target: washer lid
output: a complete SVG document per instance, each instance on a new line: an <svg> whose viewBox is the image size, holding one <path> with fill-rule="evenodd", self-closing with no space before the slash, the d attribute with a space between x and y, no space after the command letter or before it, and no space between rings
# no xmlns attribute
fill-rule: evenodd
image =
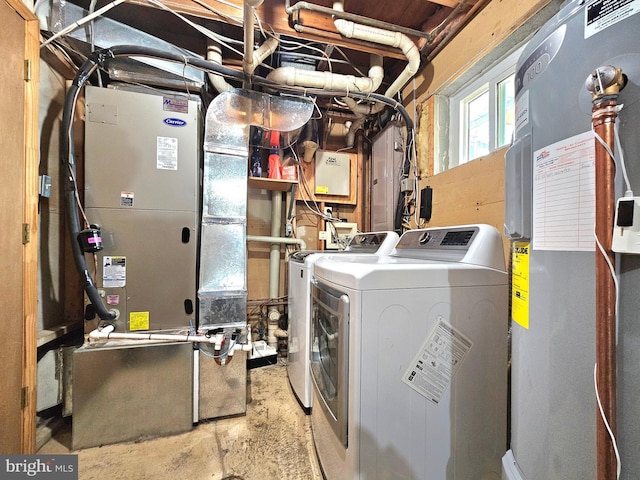
<svg viewBox="0 0 640 480"><path fill-rule="evenodd" d="M382 232L371 232L358 234L351 238L345 250L340 251L328 250L302 250L296 251L290 255L290 261L303 262L308 265L312 265L320 258L324 256L338 256L347 254L354 255L388 255L393 251L399 238L398 234L392 231L386 231Z"/></svg>
<svg viewBox="0 0 640 480"><path fill-rule="evenodd" d="M313 276L318 281L356 290L384 290L422 288L453 287L489 285L507 285L507 276L506 272L477 265L436 260L424 260L391 256L346 256L322 257L318 259L314 265Z"/></svg>

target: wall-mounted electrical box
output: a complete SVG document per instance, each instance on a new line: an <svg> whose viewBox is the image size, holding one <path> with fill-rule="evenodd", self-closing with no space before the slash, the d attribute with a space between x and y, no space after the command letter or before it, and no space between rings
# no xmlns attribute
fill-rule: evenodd
<svg viewBox="0 0 640 480"><path fill-rule="evenodd" d="M372 153L371 216L371 227L372 231L394 230L395 225L394 216L400 191L403 162L402 141L402 130L397 124L390 124L373 140Z"/></svg>
<svg viewBox="0 0 640 480"><path fill-rule="evenodd" d="M325 249L340 249L345 248L347 240L357 234L357 223L343 222L327 222L325 229L325 233L324 237L325 241Z"/></svg>
<svg viewBox="0 0 640 480"><path fill-rule="evenodd" d="M319 151L316 153L315 190L315 194L337 195L350 196L350 165L351 159L350 155L336 152Z"/></svg>

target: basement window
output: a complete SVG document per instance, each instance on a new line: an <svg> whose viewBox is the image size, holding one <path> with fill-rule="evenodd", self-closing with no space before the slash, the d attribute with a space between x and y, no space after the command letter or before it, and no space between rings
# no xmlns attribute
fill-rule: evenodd
<svg viewBox="0 0 640 480"><path fill-rule="evenodd" d="M449 109L439 108L437 112L448 116L449 133L447 142L439 142L448 148L448 152L436 152L436 162L435 169L437 173L487 155L511 143L514 130L515 113L514 90L514 75L516 63L522 50L521 48L490 66L479 74L470 71L468 76L472 78L458 86L448 88L444 95Z"/></svg>

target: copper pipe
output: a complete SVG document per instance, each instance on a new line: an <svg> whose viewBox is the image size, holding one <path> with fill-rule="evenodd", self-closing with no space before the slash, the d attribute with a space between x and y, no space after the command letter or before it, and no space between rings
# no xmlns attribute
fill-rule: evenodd
<svg viewBox="0 0 640 480"><path fill-rule="evenodd" d="M615 306L616 298L615 287L611 272L604 256L598 248L596 254L596 338L597 384L602 407L612 432L616 432L616 315ZM609 261L613 264L615 256L611 250L615 195L614 182L615 171L613 162L603 145L596 139L595 181L596 185L596 220L595 233ZM611 439L598 410L597 417L597 471L599 480L611 480L616 478L616 460ZM613 100L594 105L592 114L594 131L613 150L614 138L614 124L617 114L612 107L617 103Z"/></svg>
<svg viewBox="0 0 640 480"><path fill-rule="evenodd" d="M461 15L462 19L459 21L456 19L450 19L448 25L451 24L450 28L446 28L439 32L439 38L432 38L432 42L425 45L421 48L421 59L427 62L431 62L435 57L451 40L484 6L488 4L490 0L478 0L465 14ZM431 49L429 47L433 46L434 44L436 46Z"/></svg>
<svg viewBox="0 0 640 480"><path fill-rule="evenodd" d="M614 220L615 190L615 163L599 140L595 138L595 199L596 203L595 224L595 233L604 253L597 247L595 260L596 288L596 351L597 373L596 379L602 410L611 430L615 436L616 426L616 295L614 280L607 259L613 266L614 256L612 249L612 228ZM620 69L610 66L603 66L593 72L587 80L586 87L591 92L593 101L592 122L594 132L613 152L614 148L614 128L617 115L617 97L619 90L623 88L626 80ZM617 462L613 444L598 408L596 426L597 480L612 480L616 478Z"/></svg>

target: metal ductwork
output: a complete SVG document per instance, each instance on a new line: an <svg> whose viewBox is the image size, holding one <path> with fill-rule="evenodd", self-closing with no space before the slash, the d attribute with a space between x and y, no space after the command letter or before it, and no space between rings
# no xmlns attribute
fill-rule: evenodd
<svg viewBox="0 0 640 480"><path fill-rule="evenodd" d="M206 117L204 144L203 209L201 224L200 270L198 295L199 311L199 333L222 329L225 334L232 335L235 330L246 327L247 271L246 226L248 162L250 125L258 126L264 129L286 132L301 128L310 119L315 106L310 99L299 97L278 97L249 90L231 89L217 96L210 104Z"/></svg>
<svg viewBox="0 0 640 480"><path fill-rule="evenodd" d="M180 89L186 86L195 90L200 89L206 80L203 72L195 68L154 58L139 56L141 57L115 59L108 63L109 75L113 80L137 82ZM190 57L195 54L144 32L103 16L92 19L93 41L95 49L108 48L115 45L135 45ZM79 22L88 15L88 11L70 2L38 3L35 13L40 20L41 28L56 34ZM64 39L87 54L91 51L91 28L78 28L65 35Z"/></svg>

